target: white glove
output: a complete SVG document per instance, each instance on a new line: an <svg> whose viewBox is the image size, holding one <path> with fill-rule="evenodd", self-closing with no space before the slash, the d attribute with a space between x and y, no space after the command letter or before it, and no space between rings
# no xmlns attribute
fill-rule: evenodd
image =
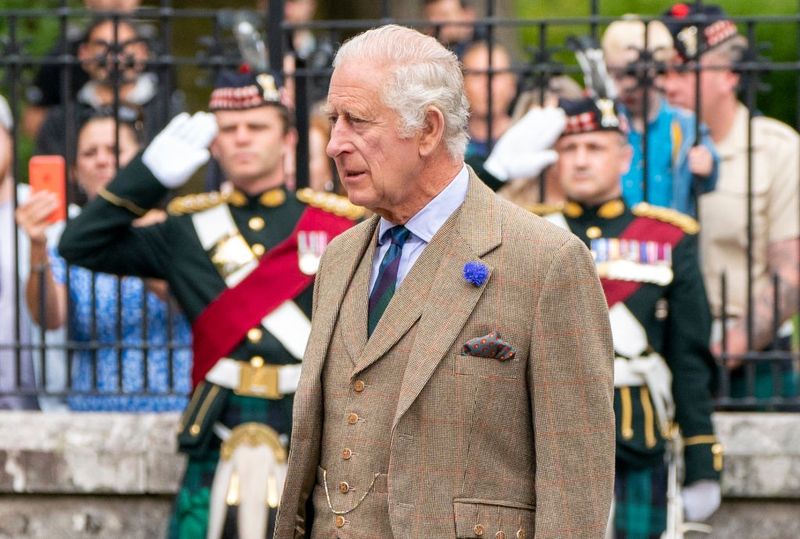
<svg viewBox="0 0 800 539"><path fill-rule="evenodd" d="M716 481L706 479L697 481L683 488L682 493L685 512L685 516L688 521L701 522L707 519L719 508L721 501L721 492L720 483Z"/></svg>
<svg viewBox="0 0 800 539"><path fill-rule="evenodd" d="M210 157L208 147L218 133L215 115L205 112L198 112L191 116L184 112L175 117L153 140L143 154L142 161L161 184L168 188L175 188L184 184Z"/></svg>
<svg viewBox="0 0 800 539"><path fill-rule="evenodd" d="M502 135L495 145L490 155L484 163L484 168L499 180L504 181L513 178L526 178L535 176L558 159L557 153L551 149L566 126L566 116L561 108L548 107L531 109Z"/></svg>

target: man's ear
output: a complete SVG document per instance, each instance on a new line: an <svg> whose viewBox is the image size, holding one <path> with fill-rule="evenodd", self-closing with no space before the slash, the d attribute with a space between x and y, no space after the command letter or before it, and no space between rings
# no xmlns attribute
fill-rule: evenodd
<svg viewBox="0 0 800 539"><path fill-rule="evenodd" d="M216 136L215 138L211 143L209 147L209 152L210 150L211 155L214 159L218 159L219 150L218 149L217 141Z"/></svg>
<svg viewBox="0 0 800 539"><path fill-rule="evenodd" d="M620 176L624 175L628 173L633 159L633 150L632 146L625 141L620 149L620 153L621 157L620 162ZM623 135L619 135L622 137Z"/></svg>
<svg viewBox="0 0 800 539"><path fill-rule="evenodd" d="M421 156L426 157L432 154L440 144L444 137L445 123L442 112L437 107L429 107L426 112L422 128L420 132L419 145L419 151Z"/></svg>
<svg viewBox="0 0 800 539"><path fill-rule="evenodd" d="M289 153L295 151L297 146L299 135L295 127L291 127L283 137L283 149L284 153Z"/></svg>

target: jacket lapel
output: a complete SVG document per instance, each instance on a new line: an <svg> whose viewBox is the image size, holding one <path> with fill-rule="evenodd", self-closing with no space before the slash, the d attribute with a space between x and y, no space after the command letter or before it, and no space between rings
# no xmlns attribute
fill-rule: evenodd
<svg viewBox="0 0 800 539"><path fill-rule="evenodd" d="M479 286L470 285L463 277L463 267L468 262L478 260L501 244L501 221L496 195L470 170L470 185L465 202L457 217L453 238L448 242L430 291L422 309L420 327L416 336L403 379L393 427L408 409L420 393L472 314L477 303L491 279L493 267L482 261L489 271L489 277Z"/></svg>
<svg viewBox="0 0 800 539"><path fill-rule="evenodd" d="M355 274L349 286L345 291L344 300L341 310L340 322L345 340L345 347L353 364L355 365L367 342L367 329L369 286L373 258L376 250L376 225L373 229L373 233L370 237L368 246L355 270Z"/></svg>
<svg viewBox="0 0 800 539"><path fill-rule="evenodd" d="M346 318L338 316L349 286L361 260L370 249L369 242L374 233L379 218L375 216L353 229L356 233L342 237L333 257L325 261L327 279L321 283L313 316L312 331L304 361L304 371L308 370L310 377L318 383L321 371L338 317L341 322L357 326L358 322L350 322Z"/></svg>
<svg viewBox="0 0 800 539"><path fill-rule="evenodd" d="M432 239L415 263L390 302L357 362L353 377L387 353L406 333L421 316L424 305L424 300L428 293L441 261L453 239L453 235L458 211L453 214ZM366 334L366 323L363 332Z"/></svg>

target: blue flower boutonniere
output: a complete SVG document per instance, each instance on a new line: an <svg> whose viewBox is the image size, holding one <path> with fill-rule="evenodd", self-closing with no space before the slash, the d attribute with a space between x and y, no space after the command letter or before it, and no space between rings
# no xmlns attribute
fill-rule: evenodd
<svg viewBox="0 0 800 539"><path fill-rule="evenodd" d="M477 261L470 261L465 264L463 270L463 276L466 281L476 287L480 287L486 280L489 274L488 267L482 263Z"/></svg>

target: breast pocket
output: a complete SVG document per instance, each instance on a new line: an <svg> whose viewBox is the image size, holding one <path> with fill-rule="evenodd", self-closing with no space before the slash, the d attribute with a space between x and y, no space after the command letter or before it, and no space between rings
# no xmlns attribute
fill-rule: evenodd
<svg viewBox="0 0 800 539"><path fill-rule="evenodd" d="M524 363L515 359L501 361L497 359L457 354L454 358L455 360L455 375L470 375L487 378L495 378L518 379L524 377Z"/></svg>
<svg viewBox="0 0 800 539"><path fill-rule="evenodd" d="M477 499L454 499L453 504L457 539L472 538L523 539L534 536L535 524L535 506L509 501Z"/></svg>

